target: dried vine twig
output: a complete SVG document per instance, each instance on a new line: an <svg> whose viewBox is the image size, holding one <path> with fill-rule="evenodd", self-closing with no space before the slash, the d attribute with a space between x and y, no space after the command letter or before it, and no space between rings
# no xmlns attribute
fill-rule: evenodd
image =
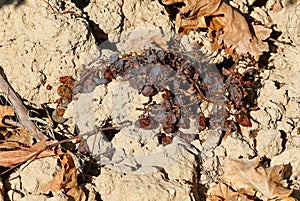
<svg viewBox="0 0 300 201"><path fill-rule="evenodd" d="M29 118L29 113L25 106L24 106L19 98L15 93L13 89L9 84L6 79L6 77L4 71L2 67L0 67L0 88L6 95L8 99L14 108L17 116L19 119L21 123L33 136L35 138L41 141L43 141L47 139L47 138L35 125Z"/></svg>

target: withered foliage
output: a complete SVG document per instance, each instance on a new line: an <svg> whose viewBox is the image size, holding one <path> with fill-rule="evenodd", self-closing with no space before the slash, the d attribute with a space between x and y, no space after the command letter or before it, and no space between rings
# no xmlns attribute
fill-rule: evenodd
<svg viewBox="0 0 300 201"><path fill-rule="evenodd" d="M2 122L5 117L8 116L14 116L14 108L12 106L8 106L0 105L0 127L6 127L8 126L2 123L4 122Z"/></svg>
<svg viewBox="0 0 300 201"><path fill-rule="evenodd" d="M159 132L157 136L162 138L160 141L165 145L172 143L173 136L184 136L183 140L191 140L185 135L190 133L181 133L180 129L189 129L191 125L190 118L198 121L192 124L200 130L205 130L208 124L207 120L208 116L204 116L203 112L198 109L200 104L203 102L211 103L212 101L206 94L215 95L214 100L225 97L218 97L219 92L216 87L208 86L208 83L213 83L213 78L217 77L216 72L213 72L209 65L202 60L198 61L199 57L195 61L184 55L177 54L176 42L174 39L174 53L169 52L158 49L147 49L138 54L134 52L122 55L112 55L108 61L104 61L98 60L93 63L94 68L89 68L81 76L81 81L74 87L75 93L89 93L95 89L97 85L103 85L107 84L118 77L122 77L124 81L128 81L130 86L138 91L142 95L149 98L148 103L141 103L141 107L135 108L143 112L135 123L136 127L149 130L154 129L161 125L163 134ZM204 75L210 80L207 83L202 80ZM192 51L197 55L200 54L198 50L191 50L188 54ZM212 103L212 109L218 107ZM152 101L159 96L159 100ZM165 45L161 42L155 42Z"/></svg>
<svg viewBox="0 0 300 201"><path fill-rule="evenodd" d="M210 189L209 195L206 197L211 201L231 201L235 200L246 201L252 201L254 200L253 196L248 196L243 194L239 194L237 191L233 191L230 187L225 184L221 182L219 184L212 189Z"/></svg>
<svg viewBox="0 0 300 201"><path fill-rule="evenodd" d="M225 183L220 182L217 186L209 190L208 194L208 198L213 201L222 200L238 200L237 198L244 201L251 200L255 200L256 196L258 192L263 195L265 199L271 200L275 200L279 199L286 200L292 200L295 198L289 197L293 190L284 187L284 182L283 177L285 170L285 166L281 165L266 168L259 165L261 159L257 157L251 160L246 160L226 159L224 162L222 181Z"/></svg>
<svg viewBox="0 0 300 201"><path fill-rule="evenodd" d="M52 115L52 119L57 123L62 123L66 121L66 120L63 116L66 110L68 105L72 100L72 90L75 84L75 79L70 76L61 76L59 80L61 84L58 88L57 90L57 94L61 97L57 100L56 101L57 105L55 110L53 111Z"/></svg>
<svg viewBox="0 0 300 201"><path fill-rule="evenodd" d="M228 103L227 105L228 111L235 110L232 115L234 116L234 120L228 118L230 117L229 111L225 123L225 127L228 133L240 130L240 126L247 127L251 127L252 125L250 115L250 111L257 111L257 89L259 85L258 81L259 71L254 68L249 68L242 73L239 73L237 68L231 67L229 70L223 69L223 73L225 84L224 86L226 90Z"/></svg>
<svg viewBox="0 0 300 201"><path fill-rule="evenodd" d="M84 192L77 182L77 172L76 168L71 152L67 151L62 157L60 160L62 167L62 168L49 183L40 190L41 193L47 194L51 192L55 195L62 192L65 193L70 196L76 201L84 201L86 200L86 196Z"/></svg>
<svg viewBox="0 0 300 201"><path fill-rule="evenodd" d="M256 61L264 51L268 51L268 44L262 40L264 40L269 37L271 30L260 26L257 28L254 24L249 25L243 16L236 10L229 5L220 0L162 0L162 4L169 5L179 3L184 3L184 5L177 14L175 23L177 32L183 34L187 34L192 30L196 30L202 28L208 28L211 32L213 43L212 45L213 49L225 49L227 53L231 54L232 56L243 55L251 55Z"/></svg>
<svg viewBox="0 0 300 201"><path fill-rule="evenodd" d="M5 147L5 150L0 150L0 166L10 167L11 166L17 165L26 161L44 157L52 156L56 155L58 150L54 148L49 150L47 146L52 144L56 142L52 141L43 141L35 144L31 146L21 146Z"/></svg>
<svg viewBox="0 0 300 201"><path fill-rule="evenodd" d="M24 128L5 128L5 130L0 130L0 151L7 150L12 150L21 146L31 146L32 144L33 138L31 134Z"/></svg>

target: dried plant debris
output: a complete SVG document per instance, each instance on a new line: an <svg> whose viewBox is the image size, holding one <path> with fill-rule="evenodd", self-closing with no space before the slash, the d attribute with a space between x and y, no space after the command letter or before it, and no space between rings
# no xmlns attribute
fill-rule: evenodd
<svg viewBox="0 0 300 201"><path fill-rule="evenodd" d="M10 167L11 166L18 165L29 160L33 160L33 159L51 156L53 156L60 152L60 149L56 149L55 147L49 148L47 147L50 145L56 142L52 141L43 141L35 144L31 146L27 146L9 147L5 147L5 149L1 149L0 152L0 166Z"/></svg>
<svg viewBox="0 0 300 201"><path fill-rule="evenodd" d="M7 127L7 125L3 123L4 118L7 116L14 116L14 108L12 106L8 106L0 105L0 127Z"/></svg>
<svg viewBox="0 0 300 201"><path fill-rule="evenodd" d="M41 193L48 194L51 192L55 195L56 195L62 192L65 193L71 197L76 201L84 201L86 200L86 196L82 188L78 185L77 180L77 171L71 152L68 151L64 154L63 154L60 160L62 167L62 168L49 183L40 190Z"/></svg>
<svg viewBox="0 0 300 201"><path fill-rule="evenodd" d="M158 133L159 141L165 145L171 143L174 136L184 137L184 140L191 140L181 130L191 128L191 119L197 120L196 126L199 132L205 130L209 125L212 130L221 126L226 134L225 136L235 131L240 131L240 126L247 127L252 127L250 112L257 109L257 95L256 91L258 79L258 71L253 68L249 68L241 74L235 66L228 69L223 68L222 77L203 61L195 62L193 57L177 54L176 46L170 51L164 51L160 49L148 49L138 53L134 52L122 55L114 54L108 60L98 59L94 61L86 68L82 71L80 81L73 87L73 93L90 93L99 85L106 85L118 77L122 77L123 80L129 82L130 86L137 90L144 96L149 98L148 103L143 103L140 107L135 109L142 111L142 115L135 122L136 127L149 130L154 129L160 126L164 133ZM199 106L203 103L212 104L212 109L204 114L204 109ZM220 79L220 82L225 82L225 85L221 84L222 90L218 88L216 79ZM152 100L157 96L161 102ZM220 105L219 109L213 109ZM188 54L195 56L192 52ZM200 57L199 53L194 53Z"/></svg>
<svg viewBox="0 0 300 201"><path fill-rule="evenodd" d="M220 182L217 186L209 190L208 195L209 200L255 200L257 195L261 194L263 199L272 200L297 200L288 196L290 196L293 190L285 188L286 184L284 182L283 177L285 170L285 166L281 165L266 168L259 165L261 159L257 157L251 160L245 160L227 159L224 161L224 165L223 169L224 173L222 179L224 183Z"/></svg>
<svg viewBox="0 0 300 201"><path fill-rule="evenodd" d="M225 49L227 53L228 53L235 57L238 55L251 55L257 62L262 52L269 50L267 42L262 41L268 38L272 30L259 25L252 24L248 24L244 17L239 12L220 0L215 0L211 1L207 0L203 1L197 0L163 0L162 4L169 5L181 2L185 3L185 7L184 5L177 14L175 23L177 32L184 34L188 34L192 30L196 30L202 28L209 28L213 40L212 49ZM255 27L259 26L260 31Z"/></svg>
<svg viewBox="0 0 300 201"><path fill-rule="evenodd" d="M158 49L148 49L140 53L130 53L123 55L112 55L110 59L106 61L100 59L93 62L93 68L87 68L81 76L81 80L74 88L74 93L89 93L94 90L96 86L106 84L120 76L124 81L128 81L131 87L137 90L144 96L149 98L149 102L141 104L141 107L136 109L142 111L142 115L135 122L135 127L146 129L156 129L159 125L164 133L158 133L158 137L162 137L162 144L166 145L172 142L173 136L184 137L183 140L191 140L180 131L180 129L189 129L191 125L190 119L197 119L196 127L200 131L206 129L209 118L211 127L215 128L223 126L220 118L215 118L215 121L211 120L210 116L205 116L201 110L200 105L203 102L215 104L212 102L225 101L225 96L212 85L216 83L214 79L218 77L218 73L213 71L210 66L204 63L198 63L189 58L182 57L172 53ZM213 116L223 116L217 114L221 107L217 110L212 109L210 115L214 112ZM158 96L160 101L153 101L153 96ZM207 81L202 81L205 74ZM211 95L208 98L207 94Z"/></svg>
<svg viewBox="0 0 300 201"><path fill-rule="evenodd" d="M255 111L258 109L257 104L257 100L258 96L257 94L257 90L259 86L259 71L254 68L249 68L242 73L239 72L237 68L234 66L228 69L223 68L223 72L222 73L224 77L226 95L228 102L227 106L228 112L228 117L225 123L225 127L228 133L235 131L239 131L241 126L246 127L250 127L252 126L250 114L251 111ZM234 116L234 120L230 119L230 115Z"/></svg>
<svg viewBox="0 0 300 201"><path fill-rule="evenodd" d="M7 128L4 130L0 130L0 150L8 150L22 146L31 146L33 141L33 137L32 136L26 129L22 128Z"/></svg>
<svg viewBox="0 0 300 201"><path fill-rule="evenodd" d="M75 79L70 76L61 76L59 80L61 84L58 88L57 90L57 94L61 97L57 100L56 99L57 106L55 110L53 111L52 115L52 119L57 123L64 123L66 120L63 116L66 110L68 105L72 100L72 90L74 86L75 82Z"/></svg>
<svg viewBox="0 0 300 201"><path fill-rule="evenodd" d="M236 191L235 191L225 184L221 182L220 182L213 188L209 190L209 195L206 197L211 201L234 201L232 200L249 201L254 200L256 199L252 196L248 196L243 194L240 194Z"/></svg>

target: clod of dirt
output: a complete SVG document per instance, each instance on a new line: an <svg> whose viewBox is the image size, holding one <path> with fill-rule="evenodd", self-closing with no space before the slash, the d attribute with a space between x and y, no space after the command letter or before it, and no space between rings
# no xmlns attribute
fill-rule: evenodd
<svg viewBox="0 0 300 201"><path fill-rule="evenodd" d="M9 188L7 193L10 200L18 200L22 198L29 200L26 196L33 195L38 195L40 194L39 190L43 187L50 181L52 180L54 175L59 169L57 163L57 159L49 157L45 158L37 159L29 163L22 165L19 170L13 173L9 176L5 182Z"/></svg>
<svg viewBox="0 0 300 201"><path fill-rule="evenodd" d="M282 144L281 134L278 130L274 129L264 129L260 131L259 132L257 136L256 135L257 144L256 148L259 156L265 156L268 158L272 158L277 155L280 154L283 149Z"/></svg>
<svg viewBox="0 0 300 201"><path fill-rule="evenodd" d="M246 140L242 138L244 137L237 133L233 133L225 139L222 140L221 147L224 147L226 155L234 158L245 157L252 156L254 155L254 151L253 149L247 140ZM218 149L220 149L219 147Z"/></svg>
<svg viewBox="0 0 300 201"><path fill-rule="evenodd" d="M242 12L255 18L254 21L260 21L264 23L272 22L272 27L276 32L271 35L269 42L271 51L264 55L271 57L259 67L262 87L259 91L258 105L259 110L251 112L252 122L256 121L257 139L249 139L243 127L242 134L231 134L212 152L201 162L194 160L194 155L187 155L188 160L183 159L179 161L180 165L174 165L151 174L145 175L128 175L103 168L100 176L87 184L90 196L89 200L140 200L144 199L157 200L158 196L162 200L201 200L191 191L206 192L202 189L197 189L197 185L201 183L206 185L219 179L219 159L228 157L253 156L256 142L258 154L270 157L270 166L288 164L290 169L290 187L295 189L294 193L299 195L300 161L299 151L300 137L300 99L299 82L300 74L299 65L300 39L299 22L300 8L299 1L291 0L281 1L270 0L266 1L250 0L246 1L230 0L229 4L237 8ZM8 80L22 97L32 103L37 105L57 99L55 90L46 90L48 84L54 87L59 85L58 78L64 75L74 76L87 57L93 53L98 54L95 39L91 36L89 24L84 18L80 17L81 11L74 6L73 1L55 1L12 0L1 1L0 44L1 65L8 76ZM84 10L91 20L108 34L121 34L120 44L129 39L123 31L134 30L138 32L143 28L160 28L169 30L172 24L166 11L158 1L120 0L93 0ZM9 177L4 186L8 192L5 196L12 200L67 200L67 197L61 196L49 198L43 195L36 195L37 189L42 187L38 182L49 182L57 172L55 159L50 158L38 159L31 163L24 165ZM127 146L133 152L143 153L144 149L152 150L158 143L135 140L130 144L130 137L119 134L112 140L122 146ZM108 112L98 108L97 113L89 110L89 105L82 104L82 113L94 112L100 122L109 119ZM207 50L210 45L207 33L194 33L193 37L197 41L201 41ZM103 87L98 87L94 93L99 95L95 104L100 103L107 93ZM209 137L193 142L197 149L203 148L203 141L210 143ZM276 2L281 2L282 9L276 12L273 7ZM213 53L218 61L223 60L223 54ZM0 180L0 200L5 198L2 193L3 186ZM68 8L80 15L69 13L61 14ZM139 39L135 41L137 47L146 41ZM270 155L263 146L269 145ZM200 138L207 133L201 131ZM39 174L42 179L35 177Z"/></svg>
<svg viewBox="0 0 300 201"><path fill-rule="evenodd" d="M299 1L280 1L282 4L283 8L281 11L277 12L269 12L269 14L273 22L277 26L278 30L283 30L281 37L281 40L287 42L291 42L291 44L299 47L300 41L300 34L299 36L300 30L300 17L299 19L300 11L300 6ZM292 62L296 60L298 60L294 57L294 58L290 60L288 60Z"/></svg>
<svg viewBox="0 0 300 201"><path fill-rule="evenodd" d="M135 1L130 0L120 1L106 0L101 2L93 1L84 9L89 15L91 20L98 24L100 29L101 29L106 33L110 35L114 34L118 34L122 30L126 30L136 28L138 27L144 29L155 28L160 27L166 30L170 30L171 26L167 13L162 5L160 5L158 1L153 1L149 0L143 1L133 0Z"/></svg>
<svg viewBox="0 0 300 201"><path fill-rule="evenodd" d="M171 21L170 23L169 17L164 7L157 1L147 0L143 1L135 0L124 0L123 9L122 7L124 16L128 22L124 22L126 23L124 30L131 27L140 28L144 29L147 28L155 28L159 27L164 30L170 30L171 26Z"/></svg>
<svg viewBox="0 0 300 201"><path fill-rule="evenodd" d="M129 201L133 199L136 200L157 200L157 196L159 195L159 200L190 200L190 198L196 196L191 188L195 181L196 175L196 163L193 155L190 154L166 169L161 169L157 167L158 172L150 174L144 174L140 175L132 174L125 174L104 168L101 171L101 175L96 178L94 182L95 184L95 190L100 193L103 200L118 200Z"/></svg>
<svg viewBox="0 0 300 201"><path fill-rule="evenodd" d="M1 7L0 17L3 19L0 23L0 46L1 64L8 78L9 82L12 86L21 96L21 97L37 104L53 101L56 99L55 90L46 90L46 85L57 86L60 75L75 75L75 70L79 68L89 54L98 49L93 38L89 37L88 24L86 20L71 13L61 14L54 13L45 1L35 1L29 0L17 6L17 0L15 3ZM62 8L56 3L48 2L57 11L61 11ZM75 8L74 4L68 2L66 6L71 7L74 12L82 12ZM11 27L19 27L17 28L6 28L8 23Z"/></svg>
<svg viewBox="0 0 300 201"><path fill-rule="evenodd" d="M107 34L114 34L119 33L119 32L122 28L123 24L122 7L123 2L119 0L120 1L108 0L105 0L101 1L94 1L90 2L88 6L83 10L88 13L90 20L91 20L98 25L101 30L102 30Z"/></svg>
<svg viewBox="0 0 300 201"><path fill-rule="evenodd" d="M69 201L70 199L69 200L68 196L61 194L63 195L57 195L53 197L48 198L50 197L43 195L28 195L22 198L13 200L11 201L30 201L28 200L33 201Z"/></svg>
<svg viewBox="0 0 300 201"><path fill-rule="evenodd" d="M298 177L299 179L300 173L300 154L299 149L295 148L291 148L291 149L285 151L281 154L277 156L274 157L271 162L271 165L279 165L283 164L291 166L291 175L290 179L293 180L297 180ZM296 182L295 182L292 184L296 186L295 187L299 188L299 184ZM297 141L299 145L300 140L298 139Z"/></svg>

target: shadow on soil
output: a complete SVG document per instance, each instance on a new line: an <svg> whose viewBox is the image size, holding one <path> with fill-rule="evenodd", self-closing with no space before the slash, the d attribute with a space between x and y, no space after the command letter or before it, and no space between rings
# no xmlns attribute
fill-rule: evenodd
<svg viewBox="0 0 300 201"><path fill-rule="evenodd" d="M0 0L0 9L4 7L9 5L14 4L15 7L17 7L25 3L25 0Z"/></svg>

